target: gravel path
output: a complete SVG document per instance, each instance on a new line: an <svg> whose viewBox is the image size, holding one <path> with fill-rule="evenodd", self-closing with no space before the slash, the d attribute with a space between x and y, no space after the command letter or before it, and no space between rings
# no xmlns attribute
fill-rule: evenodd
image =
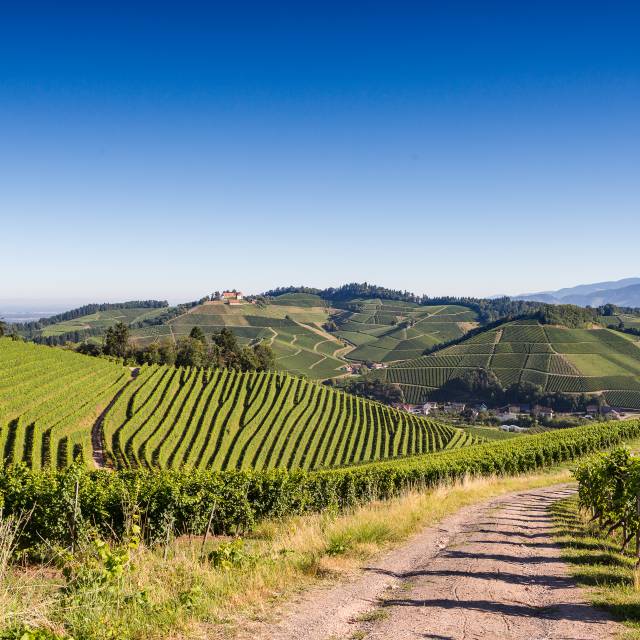
<svg viewBox="0 0 640 640"><path fill-rule="evenodd" d="M428 638L441 640L510 639L543 640L596 640L615 637L621 627L586 603L584 595L569 578L558 548L551 539L552 522L547 508L554 501L570 495L573 489L564 485L506 495L462 510L416 536L403 546L387 554L351 582L307 592L289 606L279 623L246 628L246 638L280 640L318 640L358 638L403 640Z"/></svg>

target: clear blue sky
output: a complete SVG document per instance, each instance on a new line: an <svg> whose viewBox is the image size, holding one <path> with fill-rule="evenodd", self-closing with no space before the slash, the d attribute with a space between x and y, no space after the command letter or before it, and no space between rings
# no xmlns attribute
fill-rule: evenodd
<svg viewBox="0 0 640 640"><path fill-rule="evenodd" d="M3 3L0 21L0 191L2 299L18 298L96 301L153 297L184 301L225 286L255 291L286 284L330 285L363 280L428 294L508 294L640 274L640 10L637 2L236 2L23 2Z"/></svg>

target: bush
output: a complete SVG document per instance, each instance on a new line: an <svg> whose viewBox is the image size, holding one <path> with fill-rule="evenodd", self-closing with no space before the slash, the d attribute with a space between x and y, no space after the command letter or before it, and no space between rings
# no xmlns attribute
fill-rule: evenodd
<svg viewBox="0 0 640 640"><path fill-rule="evenodd" d="M248 530L259 520L309 512L350 508L371 500L391 498L408 489L433 487L440 483L460 479L468 475L519 474L550 466L608 448L640 434L640 420L600 423L438 453L344 468L309 472L300 470L240 471L153 470L109 471L88 471L77 465L62 471L36 472L19 465L0 468L0 503L6 515L30 513L30 518L21 533L19 547L34 552L42 543L69 546L78 532L89 529L104 537L121 537L126 533L132 509L141 515L142 536L150 542L158 541L166 530L166 522L172 520L176 534L203 534L215 504L212 530L216 533L238 534ZM76 480L78 485L80 511L72 528Z"/></svg>

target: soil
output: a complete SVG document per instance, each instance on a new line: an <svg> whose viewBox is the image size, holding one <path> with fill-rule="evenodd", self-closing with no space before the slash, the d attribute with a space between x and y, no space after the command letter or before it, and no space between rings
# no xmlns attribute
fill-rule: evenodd
<svg viewBox="0 0 640 640"><path fill-rule="evenodd" d="M560 549L552 539L553 524L548 509L550 504L571 494L575 489L566 485L509 494L462 510L420 533L401 547L385 555L348 582L307 591L288 606L277 623L257 623L245 629L243 638L279 640L345 640L352 638L407 640L411 639L468 640L497 638L525 640L596 640L615 637L622 627L587 603L585 593L574 584L560 555Z"/></svg>

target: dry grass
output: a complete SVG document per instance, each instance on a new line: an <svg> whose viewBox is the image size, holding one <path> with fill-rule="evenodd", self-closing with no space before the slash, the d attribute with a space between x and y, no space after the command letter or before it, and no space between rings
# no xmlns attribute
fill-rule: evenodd
<svg viewBox="0 0 640 640"><path fill-rule="evenodd" d="M60 571L10 569L0 585L0 629L17 620L51 629L65 629L77 640L188 638L192 640L233 637L235 628L252 619L271 619L277 612L279 603L307 586L343 578L359 569L363 562L404 540L424 527L434 524L463 507L505 493L569 481L571 475L566 468L522 477L474 479L422 493L412 492L387 502L373 502L343 514L315 514L264 522L248 537L231 567L223 568L200 558L201 540L179 539L173 545L165 562L162 549L139 548L132 553L119 594L115 595L103 586L74 587L72 599L59 588L63 580ZM208 545L208 551L228 542L223 539L212 539ZM76 560L90 564L91 557Z"/></svg>

